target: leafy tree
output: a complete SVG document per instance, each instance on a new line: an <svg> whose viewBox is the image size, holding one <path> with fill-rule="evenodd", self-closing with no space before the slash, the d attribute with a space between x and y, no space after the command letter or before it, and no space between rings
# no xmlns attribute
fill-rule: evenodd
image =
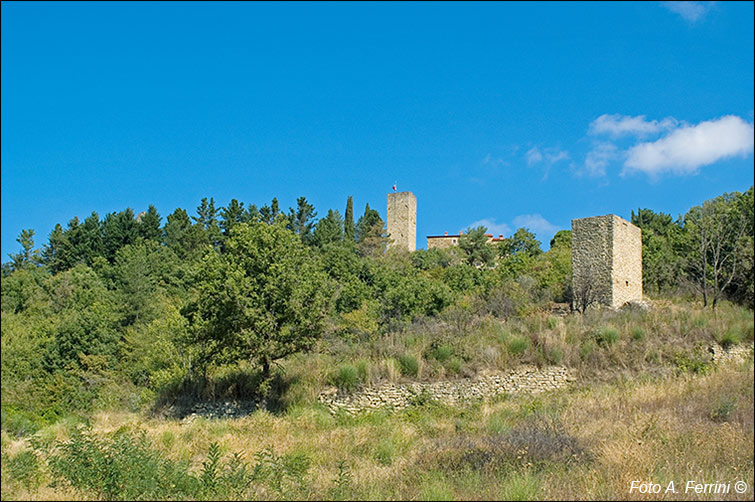
<svg viewBox="0 0 755 502"><path fill-rule="evenodd" d="M741 194L734 191L704 202L701 206L694 206L684 217L684 227L688 234L687 248L688 270L695 283L702 294L704 307L710 303L714 310L729 285L747 269L746 260L751 257L745 250L751 242L748 235L749 223L746 214L741 211L737 203Z"/></svg>
<svg viewBox="0 0 755 502"><path fill-rule="evenodd" d="M295 211L292 207L289 211L290 228L298 235L304 243L310 243L312 236L312 231L315 225L313 221L317 214L313 205L309 204L304 196L297 199L297 207Z"/></svg>
<svg viewBox="0 0 755 502"><path fill-rule="evenodd" d="M224 254L207 253L195 272L198 296L182 311L191 324L191 341L201 352L205 363L233 362L244 359L259 363L264 379L269 378L271 363L290 354L309 349L323 333L329 298L327 279L315 257L294 233L286 229L284 224L242 224L233 229Z"/></svg>
<svg viewBox="0 0 755 502"><path fill-rule="evenodd" d="M479 227L467 229L467 232L459 238L459 247L466 253L466 261L471 265L477 267L489 267L494 264L495 256L495 251L488 243L488 237L486 234L486 227L482 226L477 226Z"/></svg>
<svg viewBox="0 0 755 502"><path fill-rule="evenodd" d="M344 239L346 242L353 243L355 240L355 227L353 213L353 196L348 196L344 219Z"/></svg>
<svg viewBox="0 0 755 502"><path fill-rule="evenodd" d="M536 239L535 235L526 228L519 228L512 236L507 238L502 242L498 244L500 256L506 256L525 255L534 257L543 253L540 246L540 242Z"/></svg>
<svg viewBox="0 0 755 502"><path fill-rule="evenodd" d="M647 292L653 291L659 294L665 291L670 291L679 286L684 276L683 271L684 262L681 247L683 245L684 233L681 220L674 221L670 214L656 213L649 209L638 209L636 214L632 211L631 222L642 230L643 289Z"/></svg>
<svg viewBox="0 0 755 502"><path fill-rule="evenodd" d="M313 233L313 243L321 248L328 244L335 243L343 241L343 223L339 211L330 209L326 217L319 220Z"/></svg>

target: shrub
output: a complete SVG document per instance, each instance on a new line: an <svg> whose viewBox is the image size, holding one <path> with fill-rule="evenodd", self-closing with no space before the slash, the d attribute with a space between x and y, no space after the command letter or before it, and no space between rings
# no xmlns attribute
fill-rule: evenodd
<svg viewBox="0 0 755 502"><path fill-rule="evenodd" d="M437 347L432 351L431 356L437 360L438 362L443 363L450 358L453 354L453 350L451 346L445 344Z"/></svg>
<svg viewBox="0 0 755 502"><path fill-rule="evenodd" d="M330 383L336 386L340 389L350 391L357 387L360 381L358 368L350 364L345 364L340 366L330 379Z"/></svg>
<svg viewBox="0 0 755 502"><path fill-rule="evenodd" d="M419 363L416 357L410 354L402 354L398 359L399 364L401 372L404 376L416 377L418 373L419 369Z"/></svg>
<svg viewBox="0 0 755 502"><path fill-rule="evenodd" d="M644 338L645 334L642 328L638 326L637 326L632 329L631 334L632 339L636 341L640 341Z"/></svg>
<svg viewBox="0 0 755 502"><path fill-rule="evenodd" d="M547 348L545 352L545 356L548 362L552 364L556 365L560 364L564 356L563 352L560 348L555 346L552 346Z"/></svg>
<svg viewBox="0 0 755 502"><path fill-rule="evenodd" d="M462 368L462 362L460 358L456 357L452 357L452 358L448 360L447 364L445 366L446 370L450 373L455 375L460 373Z"/></svg>
<svg viewBox="0 0 755 502"><path fill-rule="evenodd" d="M598 331L595 337L598 344L604 346L610 346L614 344L618 341L620 335L618 330L612 327L604 327Z"/></svg>
<svg viewBox="0 0 755 502"><path fill-rule="evenodd" d="M512 336L507 343L507 348L510 353L517 356L521 355L529 348L531 343L528 337L521 336Z"/></svg>
<svg viewBox="0 0 755 502"><path fill-rule="evenodd" d="M741 339L740 335L734 330L728 330L723 336L719 337L718 342L725 350L732 346L740 343Z"/></svg>

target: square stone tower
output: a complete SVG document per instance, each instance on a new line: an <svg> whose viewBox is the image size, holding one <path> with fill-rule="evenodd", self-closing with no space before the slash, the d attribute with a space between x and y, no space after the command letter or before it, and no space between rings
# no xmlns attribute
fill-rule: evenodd
<svg viewBox="0 0 755 502"><path fill-rule="evenodd" d="M643 300L642 279L642 253L641 230L629 222L615 215L606 215L572 220L572 255L574 306L580 310L592 304L600 304L617 308L631 300Z"/></svg>
<svg viewBox="0 0 755 502"><path fill-rule="evenodd" d="M413 193L408 192L400 192L388 193L387 198L387 230L389 238L393 240L391 246L406 249L411 252L416 251L416 218L417 200Z"/></svg>

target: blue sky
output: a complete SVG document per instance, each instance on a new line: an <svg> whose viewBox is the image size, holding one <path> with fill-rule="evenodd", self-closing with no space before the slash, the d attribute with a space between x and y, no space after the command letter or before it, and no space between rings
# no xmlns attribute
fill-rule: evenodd
<svg viewBox="0 0 755 502"><path fill-rule="evenodd" d="M347 197L353 194L356 217L368 203L385 217L386 196L394 182L418 196L418 248L426 247L425 237L485 223L493 234L509 234L522 225L534 230L546 248L555 230L570 228L570 219L612 213L629 219L631 210L643 207L676 215L723 192L746 190L753 182L753 2L481 3L80 3L2 2L1 204L3 262L21 247L14 241L23 228L33 228L40 247L56 223L131 208L139 213L153 203L164 218L179 206L193 214L202 197L213 197L220 207L234 198L261 206L276 196L286 209L303 194L323 217L329 208L344 210Z"/></svg>

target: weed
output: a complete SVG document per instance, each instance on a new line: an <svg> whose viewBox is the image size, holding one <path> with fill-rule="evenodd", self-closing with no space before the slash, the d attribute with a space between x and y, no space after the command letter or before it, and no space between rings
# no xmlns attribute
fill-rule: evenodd
<svg viewBox="0 0 755 502"><path fill-rule="evenodd" d="M597 331L595 338L598 345L605 346L610 346L615 344L619 339L620 335L618 330L612 327L604 327Z"/></svg>
<svg viewBox="0 0 755 502"><path fill-rule="evenodd" d="M510 353L516 356L520 356L530 347L531 343L528 337L521 336L512 336L509 340L507 344L507 348Z"/></svg>
<svg viewBox="0 0 755 502"><path fill-rule="evenodd" d="M416 377L418 373L419 369L419 365L418 361L416 357L410 354L403 354L398 358L398 362L400 367L401 373L406 376L412 377Z"/></svg>

